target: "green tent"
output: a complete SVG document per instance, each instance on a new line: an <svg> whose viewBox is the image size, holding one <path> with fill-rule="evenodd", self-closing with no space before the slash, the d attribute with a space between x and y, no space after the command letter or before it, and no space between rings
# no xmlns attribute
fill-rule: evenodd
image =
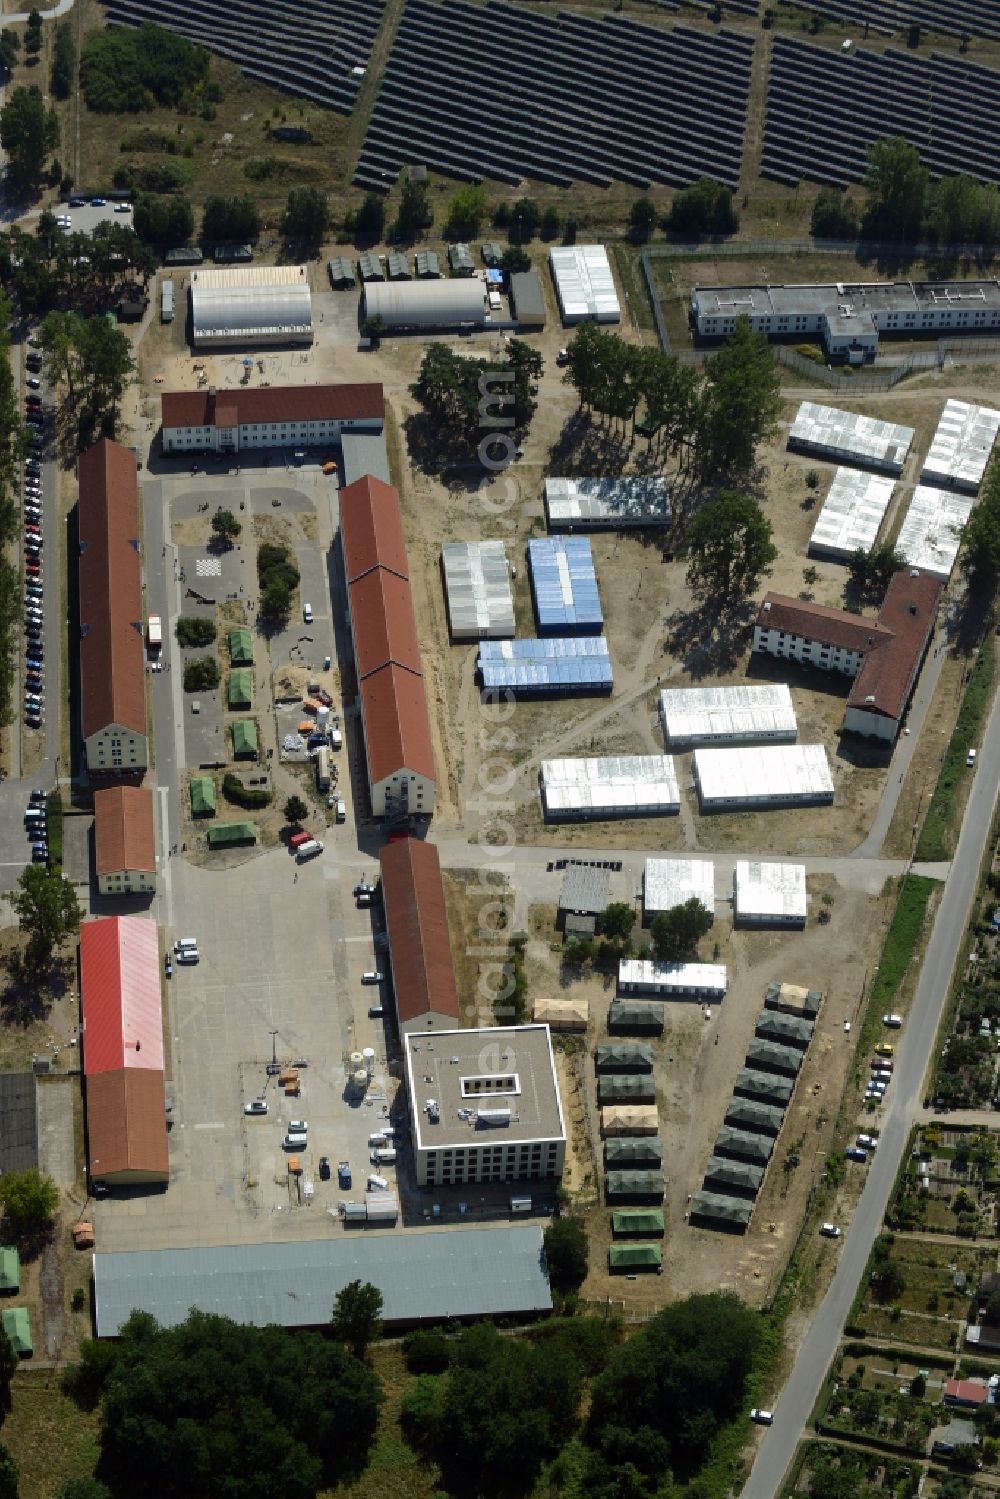
<svg viewBox="0 0 1000 1499"><path fill-rule="evenodd" d="M230 661L233 666L239 666L250 665L253 661L251 632L247 628L241 627L230 630L228 636L228 645Z"/></svg>
<svg viewBox="0 0 1000 1499"><path fill-rule="evenodd" d="M19 1254L17 1248L6 1246L0 1248L0 1292L6 1293L17 1292L20 1288Z"/></svg>
<svg viewBox="0 0 1000 1499"><path fill-rule="evenodd" d="M236 720L232 725L233 751L235 758L256 758L259 751L258 735L256 722L251 719Z"/></svg>
<svg viewBox="0 0 1000 1499"><path fill-rule="evenodd" d="M664 1214L661 1210L636 1208L616 1210L612 1215L612 1228L615 1237L642 1236L663 1237L665 1232Z"/></svg>
<svg viewBox="0 0 1000 1499"><path fill-rule="evenodd" d="M33 1355L33 1345L29 1313L27 1307L13 1307L3 1311L3 1327L12 1345L19 1357L29 1357Z"/></svg>
<svg viewBox="0 0 1000 1499"><path fill-rule="evenodd" d="M609 1272L629 1272L641 1270L660 1270L662 1263L662 1250L660 1245L654 1244L611 1245L608 1252Z"/></svg>
<svg viewBox="0 0 1000 1499"><path fill-rule="evenodd" d="M245 667L231 672L229 676L227 695L228 706L230 710L248 709L252 704L253 675L251 671Z"/></svg>
<svg viewBox="0 0 1000 1499"><path fill-rule="evenodd" d="M207 834L209 849L246 843L256 843L257 834L255 825L250 821L220 824L210 827Z"/></svg>
<svg viewBox="0 0 1000 1499"><path fill-rule="evenodd" d="M190 792L192 815L196 817L214 815L216 810L216 791L215 784L212 778L207 776L199 776L191 778L190 785Z"/></svg>

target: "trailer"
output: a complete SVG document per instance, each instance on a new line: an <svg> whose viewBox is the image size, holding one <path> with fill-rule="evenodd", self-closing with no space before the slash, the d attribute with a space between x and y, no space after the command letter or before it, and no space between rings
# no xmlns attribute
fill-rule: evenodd
<svg viewBox="0 0 1000 1499"><path fill-rule="evenodd" d="M158 653L162 647L162 624L160 615L152 614L148 616L147 631L147 640L150 653Z"/></svg>

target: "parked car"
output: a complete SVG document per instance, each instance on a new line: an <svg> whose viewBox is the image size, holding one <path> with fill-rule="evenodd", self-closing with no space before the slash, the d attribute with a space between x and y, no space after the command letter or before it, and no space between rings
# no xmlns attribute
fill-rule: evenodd
<svg viewBox="0 0 1000 1499"><path fill-rule="evenodd" d="M830 1222L824 1222L820 1227L820 1235L831 1238L839 1238L841 1235L841 1228Z"/></svg>
<svg viewBox="0 0 1000 1499"><path fill-rule="evenodd" d="M977 750L974 748L968 748L966 759L966 765L970 767L975 765L977 754Z"/></svg>
<svg viewBox="0 0 1000 1499"><path fill-rule="evenodd" d="M266 1115L268 1112L268 1104L266 1100L262 1098L257 1098L244 1105L244 1114L250 1116Z"/></svg>
<svg viewBox="0 0 1000 1499"><path fill-rule="evenodd" d="M132 203L118 203L114 205L114 212L116 213L123 214L132 212Z"/></svg>
<svg viewBox="0 0 1000 1499"><path fill-rule="evenodd" d="M173 966L171 953L168 951L165 955L165 975L169 980L172 976Z"/></svg>
<svg viewBox="0 0 1000 1499"><path fill-rule="evenodd" d="M101 207L106 206L107 200L103 197L98 196L92 198L90 201L90 205L96 207Z"/></svg>
<svg viewBox="0 0 1000 1499"><path fill-rule="evenodd" d="M331 1167L329 1158L326 1156L322 1156L319 1161L318 1168L318 1173L321 1180L326 1181L331 1179Z"/></svg>
<svg viewBox="0 0 1000 1499"><path fill-rule="evenodd" d="M844 1153L847 1159L857 1162L865 1163L868 1159L867 1151L859 1146L847 1146Z"/></svg>
<svg viewBox="0 0 1000 1499"><path fill-rule="evenodd" d="M760 1408L752 1408L749 1413L751 1421L758 1424L769 1425L773 1424L773 1412Z"/></svg>
<svg viewBox="0 0 1000 1499"><path fill-rule="evenodd" d="M31 857L33 863L38 864L47 863L48 857L47 852L39 852L33 849Z"/></svg>
<svg viewBox="0 0 1000 1499"><path fill-rule="evenodd" d="M288 1126L288 1133L306 1135L308 1132L308 1121L304 1120L290 1120Z"/></svg>
<svg viewBox="0 0 1000 1499"><path fill-rule="evenodd" d="M354 888L353 893L355 897L366 895L373 895L375 892L375 886L369 883L363 882L359 882Z"/></svg>
<svg viewBox="0 0 1000 1499"><path fill-rule="evenodd" d="M30 390L38 390L41 388L42 382L39 376L31 375L26 378L26 384Z"/></svg>
<svg viewBox="0 0 1000 1499"><path fill-rule="evenodd" d="M373 985L381 983L384 976L381 971L374 970L364 971L361 976L361 980L362 984Z"/></svg>
<svg viewBox="0 0 1000 1499"><path fill-rule="evenodd" d="M876 1054L883 1057L892 1057L894 1054L894 1047L887 1043L879 1043L875 1048Z"/></svg>
<svg viewBox="0 0 1000 1499"><path fill-rule="evenodd" d="M882 1021L885 1026L891 1028L901 1028L903 1023L903 1018L897 1014L886 1014L882 1016Z"/></svg>

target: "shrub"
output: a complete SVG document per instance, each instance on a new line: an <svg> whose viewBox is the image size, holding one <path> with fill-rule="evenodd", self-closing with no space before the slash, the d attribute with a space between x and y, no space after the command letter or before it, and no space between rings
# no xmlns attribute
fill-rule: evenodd
<svg viewBox="0 0 1000 1499"><path fill-rule="evenodd" d="M220 670L215 657L208 656L188 662L185 667L183 685L186 692L208 691L217 687L220 681Z"/></svg>
<svg viewBox="0 0 1000 1499"><path fill-rule="evenodd" d="M204 647L212 643L216 638L217 631L213 620L196 616L181 616L176 623L175 631L178 642L183 648Z"/></svg>
<svg viewBox="0 0 1000 1499"><path fill-rule="evenodd" d="M261 808L269 804L272 795L267 789L252 787L245 787L238 776L230 772L225 775L223 781L223 794L229 802L247 809Z"/></svg>
<svg viewBox="0 0 1000 1499"><path fill-rule="evenodd" d="M46 822L50 864L54 866L61 865L63 860L63 804L61 794L58 789L48 795L46 799Z"/></svg>
<svg viewBox="0 0 1000 1499"><path fill-rule="evenodd" d="M418 1329L406 1335L403 1341L403 1351L408 1371L417 1374L435 1374L445 1372L450 1361L450 1348L448 1340L441 1332L435 1329Z"/></svg>

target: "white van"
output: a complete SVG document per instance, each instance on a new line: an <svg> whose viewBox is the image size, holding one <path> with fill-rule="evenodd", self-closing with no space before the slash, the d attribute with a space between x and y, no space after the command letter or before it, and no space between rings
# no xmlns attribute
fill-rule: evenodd
<svg viewBox="0 0 1000 1499"><path fill-rule="evenodd" d="M346 820L346 802L339 797L336 803L336 819L337 823L344 823Z"/></svg>
<svg viewBox="0 0 1000 1499"><path fill-rule="evenodd" d="M195 947L186 947L176 954L176 960L179 964L188 965L193 965L198 963L200 959L199 950Z"/></svg>
<svg viewBox="0 0 1000 1499"><path fill-rule="evenodd" d="M295 1151L306 1150L308 1143L308 1137L306 1134L289 1132L284 1137L282 1143L282 1149L288 1151Z"/></svg>
<svg viewBox="0 0 1000 1499"><path fill-rule="evenodd" d="M305 623L310 624L312 623L314 618L313 611L311 604L307 602L303 602L303 619Z"/></svg>
<svg viewBox="0 0 1000 1499"><path fill-rule="evenodd" d="M381 1147L373 1150L370 1157L372 1164L377 1166L394 1165L396 1162L397 1153L394 1147Z"/></svg>
<svg viewBox="0 0 1000 1499"><path fill-rule="evenodd" d="M192 937L183 937L176 940L174 946L174 951L179 954L186 950L197 950L198 942L196 938Z"/></svg>
<svg viewBox="0 0 1000 1499"><path fill-rule="evenodd" d="M300 845L296 850L296 860L300 863L305 862L314 857L318 856L323 850L324 846L321 841L314 839L310 839Z"/></svg>

